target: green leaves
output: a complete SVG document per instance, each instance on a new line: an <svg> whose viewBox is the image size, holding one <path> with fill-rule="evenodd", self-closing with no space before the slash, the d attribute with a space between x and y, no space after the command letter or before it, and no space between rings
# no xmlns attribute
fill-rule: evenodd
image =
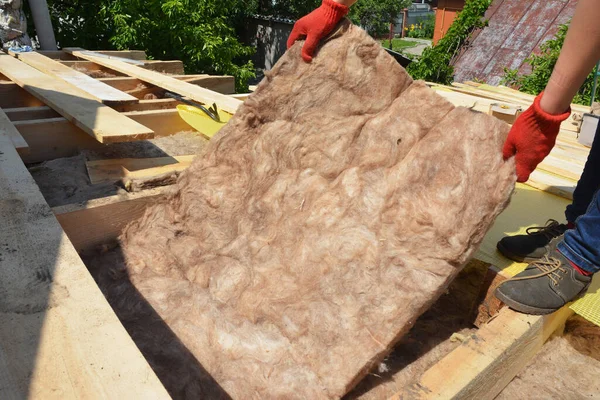
<svg viewBox="0 0 600 400"><path fill-rule="evenodd" d="M396 20L401 11L413 2L410 0L360 0L350 9L349 17L354 23L360 26L367 31L370 35L375 36L389 32L391 23Z"/></svg>
<svg viewBox="0 0 600 400"><path fill-rule="evenodd" d="M505 68L504 71L505 75L500 83L517 88L523 92L536 95L545 89L558 58L563 45L568 30L569 24L565 24L560 26L556 34L553 39L549 40L540 46L541 51L539 55L533 54L525 61L532 66L532 73L520 75L518 70ZM594 69L588 76L576 95L573 102L577 104L582 104L589 105L593 86Z"/></svg>
<svg viewBox="0 0 600 400"><path fill-rule="evenodd" d="M241 91L247 88L247 81L254 76L254 67L248 58L255 52L252 48L243 45L237 38L234 26L238 26L243 17L254 11L254 0L75 0L48 0L49 5L60 46L75 46L93 49L144 49L150 58L159 59L182 59L187 73L227 74L235 76L237 89Z"/></svg>
<svg viewBox="0 0 600 400"><path fill-rule="evenodd" d="M414 79L418 79L445 84L451 83L453 79L454 69L450 64L462 45L469 37L474 30L478 28L483 28L488 23L483 18L485 12L491 3L491 0L468 0L465 5L464 9L459 13L445 35L435 46L425 49L419 60L410 64L407 69L409 73Z"/></svg>

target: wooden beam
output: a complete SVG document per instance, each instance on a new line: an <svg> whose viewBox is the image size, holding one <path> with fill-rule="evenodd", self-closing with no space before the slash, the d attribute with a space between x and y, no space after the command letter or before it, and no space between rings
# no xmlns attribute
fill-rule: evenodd
<svg viewBox="0 0 600 400"><path fill-rule="evenodd" d="M54 110L47 106L41 106L37 107L30 107L8 108L4 109L4 111L10 120L14 122L19 121L24 121L54 118L58 118L61 116ZM114 106L112 108L122 113L128 112L173 109L181 103L177 100L168 98L170 99L163 99L141 100L135 104L129 104Z"/></svg>
<svg viewBox="0 0 600 400"><path fill-rule="evenodd" d="M139 140L153 137L153 131L123 116L109 107L97 101L87 93L61 80L54 79L6 54L0 54L0 71L17 84L58 112L100 142L105 143Z"/></svg>
<svg viewBox="0 0 600 400"><path fill-rule="evenodd" d="M2 296L0 311L0 399L28 399L137 398L170 399L169 395L113 311L58 222L33 179L23 164L8 137L0 135L0 214L2 221L0 232L0 292Z"/></svg>
<svg viewBox="0 0 600 400"><path fill-rule="evenodd" d="M553 314L545 316L535 316L518 313L504 307L496 318L492 320L422 375L419 382L394 395L390 400L425 399L482 399L494 399L502 390L535 356L549 337L563 326L565 322L573 313L568 305Z"/></svg>
<svg viewBox="0 0 600 400"><path fill-rule="evenodd" d="M77 60L77 58L61 50L36 50L41 54L42 54L47 57L56 60Z"/></svg>
<svg viewBox="0 0 600 400"><path fill-rule="evenodd" d="M148 70L170 74L184 74L183 62L178 60L167 61L155 60L146 60L140 67ZM59 62L63 65L77 70L98 71L104 71L116 75L126 75L116 70L103 66L96 62L85 60L72 59L74 60L60 60ZM118 61L117 59L112 61Z"/></svg>
<svg viewBox="0 0 600 400"><path fill-rule="evenodd" d="M30 149L27 143L2 109L0 107L0 136L8 137L15 148L19 153L25 153Z"/></svg>
<svg viewBox="0 0 600 400"><path fill-rule="evenodd" d="M207 104L211 104L216 103L220 109L233 114L242 102L224 95L193 85L153 71L149 71L134 65L127 64L121 61L96 57L83 53L84 49L74 48L63 49L77 57L91 61L152 84L202 103Z"/></svg>
<svg viewBox="0 0 600 400"><path fill-rule="evenodd" d="M63 65L41 54L34 52L18 53L18 59L46 74L62 80L88 93L95 99L105 104L113 105L118 104L138 103L138 99L93 78L83 73Z"/></svg>
<svg viewBox="0 0 600 400"><path fill-rule="evenodd" d="M139 100L139 103L135 104L130 104L117 106L113 106L114 109L120 112L144 111L157 110L174 109L178 105L182 103L177 100L169 98L163 99Z"/></svg>
<svg viewBox="0 0 600 400"><path fill-rule="evenodd" d="M87 161L86 166L91 183L94 184L106 182L115 182L125 178L135 179L142 178L148 178L174 172L180 172L188 168L196 155L185 155L183 156L149 158L135 158L113 159Z"/></svg>
<svg viewBox="0 0 600 400"><path fill-rule="evenodd" d="M60 63L68 67L79 71L103 73L116 76L125 76L121 73L101 66L95 63L87 61L77 60L61 60Z"/></svg>
<svg viewBox="0 0 600 400"><path fill-rule="evenodd" d="M76 155L83 149L102 149L103 145L63 118L61 117L48 119L28 121L15 121L14 125L29 145L29 152L20 156L25 163L36 163L63 157L68 157Z"/></svg>
<svg viewBox="0 0 600 400"><path fill-rule="evenodd" d="M93 249L95 247L115 241L127 224L141 217L147 206L155 203L163 196L167 188L158 188L141 192L118 195L88 201L84 204L76 204L57 207L53 208L53 212L76 250L80 252Z"/></svg>
<svg viewBox="0 0 600 400"><path fill-rule="evenodd" d="M23 155L23 160L27 163L35 163L62 157L73 156L83 149L101 149L103 146L76 126L63 118L26 121L15 121L14 125L30 146L29 154ZM194 131L191 127L180 118L177 110L158 110L139 112L128 112L122 114L153 130L156 136L168 136L183 131Z"/></svg>
<svg viewBox="0 0 600 400"><path fill-rule="evenodd" d="M45 104L17 85L13 81L8 82L0 82L0 108L30 107L42 106Z"/></svg>
<svg viewBox="0 0 600 400"><path fill-rule="evenodd" d="M60 114L51 108L47 106L41 106L37 107L29 107L9 108L3 110L12 122L54 118L60 118Z"/></svg>
<svg viewBox="0 0 600 400"><path fill-rule="evenodd" d="M98 80L111 86L119 90L123 91L127 91L135 89L140 85L145 83L138 79L127 76L123 76L119 77L98 78ZM172 77L176 79L182 80L206 77L210 75L173 75ZM230 78L233 79L233 77Z"/></svg>

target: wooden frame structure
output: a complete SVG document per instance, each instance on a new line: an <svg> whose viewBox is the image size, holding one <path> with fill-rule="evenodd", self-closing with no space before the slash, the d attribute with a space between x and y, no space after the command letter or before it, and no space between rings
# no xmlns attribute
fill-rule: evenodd
<svg viewBox="0 0 600 400"><path fill-rule="evenodd" d="M9 172L0 175L0 217L8 222L6 229L0 229L0 244L19 251L10 252L0 246L0 295L9 300L0 302L0 371L0 398L81 398L85 397L168 398L168 394L125 330L100 292L77 253L114 240L127 223L141 216L146 206L156 201L165 191L157 189L63 206L50 209L23 163L35 163L76 154L81 149L93 149L103 146L104 136L98 134L93 118L82 122L75 114L87 110L73 110L69 99L59 98L58 102L39 86L32 87L28 77L22 80L13 76L17 82L0 81L0 170ZM91 55L78 49L17 55L22 61L0 54L0 60L14 67L19 61L39 70L33 74L40 85L52 85L88 102L95 109L110 109L102 118L109 130L114 121L129 121L144 128L145 134L122 135L113 141L124 141L171 135L189 128L174 109L179 102L172 99L142 100L149 90L170 90L204 103L216 102L220 108L233 113L247 95L234 95L234 78L202 75L163 75L152 70L177 63L145 62L145 54L139 51L98 52L106 56L126 58L143 62L142 66L128 64L123 61ZM567 308L545 317L521 315L505 308L463 343L425 373L416 384L395 395L392 399L493 399L535 355L547 339L561 328L572 312ZM560 159L568 158L567 171L562 175L548 175L559 167L551 158L538 180L551 191L561 190L563 195L569 195L567 185L580 174L585 155L573 142L573 127L565 125L553 157ZM531 99L512 93L495 94L475 86L458 88L433 85L439 93L455 104L487 111L491 103L503 101L522 106ZM23 292L9 290L11 285L17 288L40 287L47 292L42 305L21 297ZM112 72L115 77L92 79L80 72L86 70ZM17 366L16 349L34 360ZM15 317L32 308L30 315L39 316L25 321ZM169 164L159 160L156 168L170 170ZM78 82L85 88L75 92L71 86ZM0 72L9 77L14 73L0 66ZM44 253L33 259L29 253ZM32 266L40 270L30 274ZM35 342L30 350L22 350Z"/></svg>

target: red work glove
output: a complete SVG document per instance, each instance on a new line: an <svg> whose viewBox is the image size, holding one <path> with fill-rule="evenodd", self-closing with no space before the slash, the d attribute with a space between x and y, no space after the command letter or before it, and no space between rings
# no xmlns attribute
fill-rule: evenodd
<svg viewBox="0 0 600 400"><path fill-rule="evenodd" d="M307 62L312 61L312 57L321 39L330 33L339 22L349 11L349 7L331 0L323 0L322 5L312 12L296 22L290 35L287 42L288 50L300 37L305 36L306 40L302 49L302 58Z"/></svg>
<svg viewBox="0 0 600 400"><path fill-rule="evenodd" d="M555 143L560 127L561 122L567 119L570 115L571 111L570 109L563 114L555 115L550 114L541 109L540 103L543 92L535 98L533 105L517 118L508 136L503 148L503 155L505 160L515 155L517 179L518 182L526 182L529 178L529 176L541 161L549 154Z"/></svg>

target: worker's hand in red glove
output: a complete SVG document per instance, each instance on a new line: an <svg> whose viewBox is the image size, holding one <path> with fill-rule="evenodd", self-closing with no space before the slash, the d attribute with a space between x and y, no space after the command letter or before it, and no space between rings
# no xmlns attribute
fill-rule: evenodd
<svg viewBox="0 0 600 400"><path fill-rule="evenodd" d="M332 0L323 0L322 5L312 12L296 22L290 35L287 42L288 49L298 40L302 37L307 37L302 49L302 58L307 62L312 61L312 57L321 39L330 33L339 22L349 11L349 7Z"/></svg>
<svg viewBox="0 0 600 400"><path fill-rule="evenodd" d="M561 122L567 119L570 115L570 109L561 114L553 115L546 112L541 108L540 103L543 93L535 98L533 105L517 118L508 136L503 148L503 155L505 159L515 156L517 178L518 182L524 182L528 180L531 173L544 158L549 154L555 143L560 127Z"/></svg>

